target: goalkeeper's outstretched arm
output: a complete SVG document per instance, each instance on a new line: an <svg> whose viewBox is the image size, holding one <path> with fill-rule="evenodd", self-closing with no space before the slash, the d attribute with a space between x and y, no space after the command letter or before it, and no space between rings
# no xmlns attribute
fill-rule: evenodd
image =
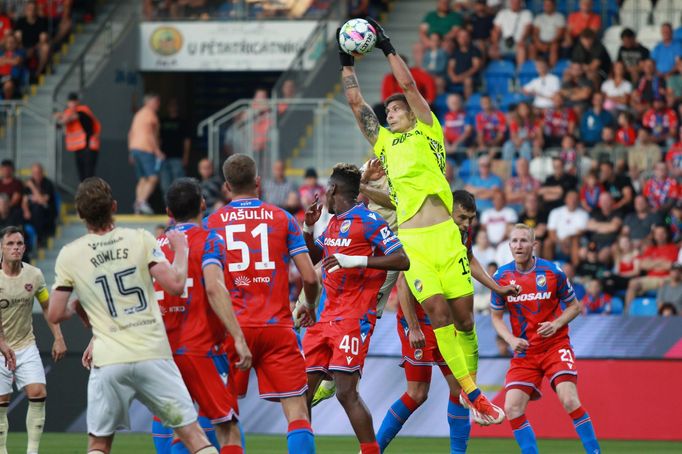
<svg viewBox="0 0 682 454"><path fill-rule="evenodd" d="M377 117L372 109L364 99L360 90L357 78L353 66L342 66L342 84L347 101L353 112L361 131L370 144L374 146L377 140L380 125Z"/></svg>

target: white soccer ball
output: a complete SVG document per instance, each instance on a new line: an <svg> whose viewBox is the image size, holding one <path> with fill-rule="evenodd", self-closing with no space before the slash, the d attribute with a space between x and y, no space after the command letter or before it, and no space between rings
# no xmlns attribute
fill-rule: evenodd
<svg viewBox="0 0 682 454"><path fill-rule="evenodd" d="M351 19L342 26L339 32L339 43L342 50L349 54L364 54L368 53L374 48L376 41L376 33L373 26L367 21L363 19Z"/></svg>

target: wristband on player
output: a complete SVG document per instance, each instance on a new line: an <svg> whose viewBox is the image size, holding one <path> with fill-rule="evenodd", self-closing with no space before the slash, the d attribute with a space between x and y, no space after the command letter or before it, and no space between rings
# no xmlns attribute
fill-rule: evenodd
<svg viewBox="0 0 682 454"><path fill-rule="evenodd" d="M307 225L304 221L302 229L302 231L305 233L311 234L312 235L314 231L314 225L312 226Z"/></svg>
<svg viewBox="0 0 682 454"><path fill-rule="evenodd" d="M367 268L368 256L354 256L336 253L334 256L337 260L341 268Z"/></svg>
<svg viewBox="0 0 682 454"><path fill-rule="evenodd" d="M391 54L395 55L396 53L395 49L390 41L390 37L386 33L382 26L371 17L367 17L366 19L374 29L377 37L375 46L383 51L384 55L387 56Z"/></svg>

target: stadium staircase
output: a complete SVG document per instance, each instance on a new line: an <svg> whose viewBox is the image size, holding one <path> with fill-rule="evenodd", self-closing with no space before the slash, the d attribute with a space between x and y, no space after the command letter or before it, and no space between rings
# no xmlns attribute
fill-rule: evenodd
<svg viewBox="0 0 682 454"><path fill-rule="evenodd" d="M56 173L58 164L50 151L60 144L60 140L54 133L52 126L52 111L63 109L69 92L80 92L97 73L107 59L113 44L132 24L140 11L140 2L133 0L111 0L105 2L101 2L94 20L87 24L77 24L74 32L70 39L54 56L52 68L47 75L40 77L37 84L31 86L23 108L32 114L21 116L21 124L17 131L17 143L16 156L9 155L10 151L0 149L0 154L16 159L17 169L26 169L34 162L42 162L46 167L50 176Z"/></svg>
<svg viewBox="0 0 682 454"><path fill-rule="evenodd" d="M418 28L422 18L435 7L435 3L421 0L396 0L387 14L380 18L382 24L388 32L392 42L397 51L412 60L412 47L419 40ZM329 128L325 143L323 168L318 168L322 175L328 174L328 170L334 163L346 161L361 162L372 155L371 149L364 139L360 141L362 149L353 149L358 146L355 135L359 134L355 122L351 117L350 121L344 121L338 128ZM381 86L384 75L390 70L385 58L381 51L377 49L359 60L355 67L363 94L367 102L373 106L381 101ZM306 167L319 167L315 141L311 139L316 130L313 122L299 148L293 150L292 158L287 161L291 176L299 176ZM348 106L339 80L327 97L344 106ZM336 50L328 57L337 62Z"/></svg>

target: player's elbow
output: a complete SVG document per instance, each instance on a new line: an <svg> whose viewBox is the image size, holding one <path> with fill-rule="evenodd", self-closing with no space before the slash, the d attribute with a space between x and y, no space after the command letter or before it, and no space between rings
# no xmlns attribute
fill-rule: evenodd
<svg viewBox="0 0 682 454"><path fill-rule="evenodd" d="M400 251L400 252L396 257L395 268L393 269L400 271L405 271L409 269L410 267L410 261L407 255L404 251Z"/></svg>
<svg viewBox="0 0 682 454"><path fill-rule="evenodd" d="M52 304L47 307L48 309L46 314L46 318L49 323L56 324L61 322L68 318L64 307L60 310L61 309Z"/></svg>

